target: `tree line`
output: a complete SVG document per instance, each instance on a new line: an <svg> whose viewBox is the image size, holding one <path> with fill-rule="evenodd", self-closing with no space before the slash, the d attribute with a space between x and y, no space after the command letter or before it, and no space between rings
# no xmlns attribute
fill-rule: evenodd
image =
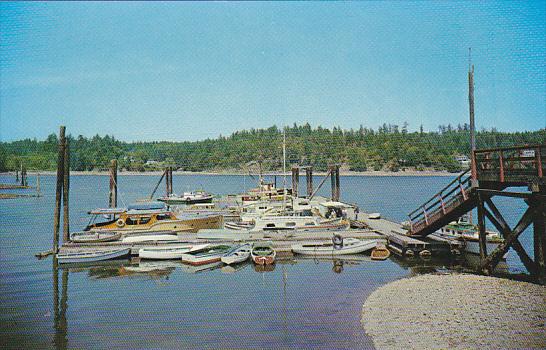
<svg viewBox="0 0 546 350"><path fill-rule="evenodd" d="M282 128L275 126L264 129L254 129L238 131L230 135L201 141L167 142L126 142L118 140L109 135L88 137L68 135L71 157L71 169L79 171L106 170L111 159L117 159L121 169L132 171L144 171L160 169L168 165L180 170L193 171L246 171L252 162L259 161L265 171L282 170L282 149L283 131L286 136L287 164L312 165L318 170L325 170L330 163L341 163L345 169L356 171L375 170L397 171L407 169L423 170L427 169L455 171L461 171L461 165L454 157L465 155L470 157L470 133L468 125L440 125L437 131L424 131L422 125L418 131L409 132L407 122L400 126L385 123L376 130L362 126L358 129L343 130L340 126L330 129L319 126L314 129L308 123ZM56 134L51 134L45 140L27 139L9 142L0 142L0 172L17 170L22 162L29 170L56 170L58 140ZM490 148L514 145L543 143L546 139L546 129L521 132L500 132L495 129L477 131L477 148Z"/></svg>

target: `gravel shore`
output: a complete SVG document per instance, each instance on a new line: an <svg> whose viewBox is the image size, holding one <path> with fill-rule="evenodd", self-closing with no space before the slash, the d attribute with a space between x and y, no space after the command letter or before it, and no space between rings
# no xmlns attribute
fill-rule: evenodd
<svg viewBox="0 0 546 350"><path fill-rule="evenodd" d="M367 334L371 336L377 349L407 348L414 349L459 349L480 348L484 349L531 348L546 349L546 287L529 283L491 277L466 274L449 274L445 275L431 274L399 280L381 287L370 295L363 306L362 323Z"/></svg>

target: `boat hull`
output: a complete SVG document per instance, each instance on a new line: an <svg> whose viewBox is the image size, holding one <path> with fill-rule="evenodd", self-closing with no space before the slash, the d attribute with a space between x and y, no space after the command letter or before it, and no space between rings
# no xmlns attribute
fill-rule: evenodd
<svg viewBox="0 0 546 350"><path fill-rule="evenodd" d="M184 198L176 199L170 199L160 198L157 200L165 203L169 205L188 204L189 204L212 203L213 199L212 195L211 197L204 198L190 199L182 199Z"/></svg>
<svg viewBox="0 0 546 350"><path fill-rule="evenodd" d="M129 255L130 251L130 248L122 248L124 249L111 250L99 252L91 253L77 253L57 254L57 258L59 263L85 263L109 260Z"/></svg>
<svg viewBox="0 0 546 350"><path fill-rule="evenodd" d="M377 241L371 241L367 242L363 242L344 246L338 249L334 248L334 246L330 244L326 245L293 245L291 250L295 253L304 255L325 256L349 255L354 254L359 254L371 249L375 248L377 245Z"/></svg>
<svg viewBox="0 0 546 350"><path fill-rule="evenodd" d="M74 243L93 243L108 242L117 240L121 238L121 232L91 232L85 231L83 232L78 232L71 235L70 241Z"/></svg>
<svg viewBox="0 0 546 350"><path fill-rule="evenodd" d="M275 261L275 257L273 256L253 256L253 262L258 265L270 265L274 263Z"/></svg>
<svg viewBox="0 0 546 350"><path fill-rule="evenodd" d="M181 259L182 255L190 251L193 246L185 246L187 247L169 248L144 248L139 250L139 256L141 259L160 260L164 260Z"/></svg>
<svg viewBox="0 0 546 350"><path fill-rule="evenodd" d="M183 254L181 258L183 263L188 264L193 266L197 266L206 265L218 262L222 262L221 261L222 254L214 255L215 256L202 257L198 257L191 255L187 254Z"/></svg>

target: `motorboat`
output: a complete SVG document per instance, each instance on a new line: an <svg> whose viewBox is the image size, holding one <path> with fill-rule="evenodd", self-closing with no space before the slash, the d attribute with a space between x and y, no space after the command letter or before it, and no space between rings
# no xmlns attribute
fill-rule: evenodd
<svg viewBox="0 0 546 350"><path fill-rule="evenodd" d="M210 203L211 203L214 197L213 195L203 191L193 191L191 192L185 192L181 195L171 194L170 195L158 198L157 200L165 203L169 205L184 204Z"/></svg>
<svg viewBox="0 0 546 350"><path fill-rule="evenodd" d="M119 240L121 237L122 233L118 231L104 232L86 231L81 232L75 232L70 235L70 241L74 243L94 243L109 242Z"/></svg>
<svg viewBox="0 0 546 350"><path fill-rule="evenodd" d="M295 244L291 246L292 251L297 254L320 256L328 256L347 255L358 254L373 249L377 246L377 240L368 240L364 241L353 238L344 238L336 240L335 237L332 241L328 242L305 243L301 244Z"/></svg>

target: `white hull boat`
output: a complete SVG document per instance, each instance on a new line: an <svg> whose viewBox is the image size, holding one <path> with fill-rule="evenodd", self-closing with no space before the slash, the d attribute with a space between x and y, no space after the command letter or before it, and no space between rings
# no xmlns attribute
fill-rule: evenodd
<svg viewBox="0 0 546 350"><path fill-rule="evenodd" d="M221 259L222 262L228 265L241 263L249 259L251 252L251 244L245 244L236 247L230 251L225 254Z"/></svg>
<svg viewBox="0 0 546 350"><path fill-rule="evenodd" d="M209 245L202 249L189 252L182 254L181 258L182 262L188 264L197 266L200 265L204 265L219 262L221 262L221 257L232 249L232 246L226 245Z"/></svg>
<svg viewBox="0 0 546 350"><path fill-rule="evenodd" d="M70 235L70 241L76 243L93 243L108 242L118 240L121 236L121 232L102 232L86 231L81 232L75 232Z"/></svg>
<svg viewBox="0 0 546 350"><path fill-rule="evenodd" d="M160 260L164 260L181 259L182 255L193 250L202 249L209 245L208 244L204 244L195 246L189 245L174 247L157 247L141 248L139 251L139 257L142 259Z"/></svg>
<svg viewBox="0 0 546 350"><path fill-rule="evenodd" d="M174 242L178 241L178 236L174 234L146 234L144 235L133 235L122 238L121 242L126 243L131 243L152 242Z"/></svg>
<svg viewBox="0 0 546 350"><path fill-rule="evenodd" d="M130 248L123 248L121 249L115 249L98 251L90 252L81 252L67 253L57 254L57 258L59 263L84 263L101 261L113 259L129 255L130 251Z"/></svg>
<svg viewBox="0 0 546 350"><path fill-rule="evenodd" d="M298 254L320 256L333 256L342 255L359 254L377 247L377 240L364 241L351 238L347 238L343 240L343 244L338 246L333 244L332 242L324 243L296 244L291 246L293 252Z"/></svg>

